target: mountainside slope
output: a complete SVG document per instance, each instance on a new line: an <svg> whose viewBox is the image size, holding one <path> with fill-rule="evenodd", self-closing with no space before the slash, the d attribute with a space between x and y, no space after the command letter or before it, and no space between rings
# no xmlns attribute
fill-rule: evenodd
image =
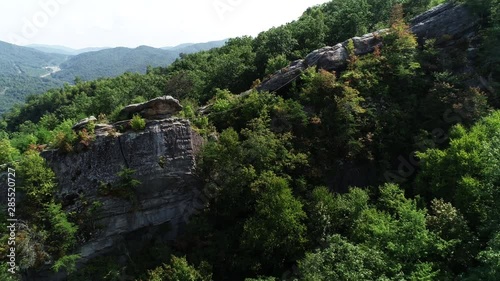
<svg viewBox="0 0 500 281"><path fill-rule="evenodd" d="M58 54L50 54L29 48L23 47L0 41L0 75L14 74L18 74L30 76L39 76L48 72L44 67L58 65L68 58L66 55Z"/></svg>
<svg viewBox="0 0 500 281"><path fill-rule="evenodd" d="M140 46L134 49L121 47L91 52L87 52L70 58L65 62L61 64L61 71L53 74L52 77L56 79L71 82L77 77L85 81L92 80L103 77L112 77L117 76L126 72L132 72L145 73L148 66L156 67L169 65L178 58L181 53L187 54L222 46L226 40L217 41L197 44L183 44L178 47L174 47L167 49L160 49L147 46Z"/></svg>
<svg viewBox="0 0 500 281"><path fill-rule="evenodd" d="M171 52L144 46L142 46L134 49L121 47L92 52L84 53L70 58L65 62L61 64L61 71L52 75L53 78L69 82L74 80L76 76L84 80L91 80L103 77L110 77L117 76L126 72L136 72L145 73L147 67L152 66L154 67L167 65L174 61L178 54Z"/></svg>

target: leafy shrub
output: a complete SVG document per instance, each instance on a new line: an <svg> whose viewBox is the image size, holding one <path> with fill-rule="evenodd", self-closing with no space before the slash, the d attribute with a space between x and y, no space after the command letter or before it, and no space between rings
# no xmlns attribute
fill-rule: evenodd
<svg viewBox="0 0 500 281"><path fill-rule="evenodd" d="M0 164L9 163L13 161L19 157L19 151L13 147L8 139L1 139L0 142Z"/></svg>
<svg viewBox="0 0 500 281"><path fill-rule="evenodd" d="M273 58L271 58L268 60L265 72L266 75L271 75L275 73L276 71L280 70L285 67L288 66L289 62L285 55L281 54Z"/></svg>
<svg viewBox="0 0 500 281"><path fill-rule="evenodd" d="M201 273L195 268L188 264L185 257L180 257L172 256L169 264L165 264L152 270L148 272L148 280L151 281L208 281L212 280L211 274L206 275Z"/></svg>
<svg viewBox="0 0 500 281"><path fill-rule="evenodd" d="M29 200L25 203L25 207L32 206L41 206L49 201L56 189L55 178L55 174L51 169L47 167L45 159L41 157L37 151L30 150L25 153L17 164L16 167L17 177L20 181L19 185L27 196Z"/></svg>
<svg viewBox="0 0 500 281"><path fill-rule="evenodd" d="M59 272L60 269L64 269L68 274L76 271L76 262L80 257L80 255L76 254L72 255L64 256L63 257L57 260L54 264L52 268L55 272Z"/></svg>
<svg viewBox="0 0 500 281"><path fill-rule="evenodd" d="M144 130L146 123L145 119L141 117L137 114L135 114L131 120L130 122L130 126L131 126L133 130L137 131Z"/></svg>
<svg viewBox="0 0 500 281"><path fill-rule="evenodd" d="M142 183L133 177L135 170L124 167L121 171L116 174L120 178L115 184L101 182L99 186L99 194L106 196L114 196L126 199L134 203L135 204L137 200L134 189Z"/></svg>
<svg viewBox="0 0 500 281"><path fill-rule="evenodd" d="M80 141L78 142L82 144L86 147L88 147L95 138L95 135L87 130L88 129L84 129L78 133L79 139Z"/></svg>
<svg viewBox="0 0 500 281"><path fill-rule="evenodd" d="M59 149L63 152L69 153L73 151L73 147L77 139L77 135L72 128L74 123L73 120L66 120L58 126L56 128L54 131L55 135L55 139L52 147Z"/></svg>
<svg viewBox="0 0 500 281"><path fill-rule="evenodd" d="M66 255L68 251L72 249L76 242L76 235L78 230L77 226L69 221L67 216L61 205L55 203L51 203L46 206L45 214L47 218L49 218L52 228L50 232L49 237L51 240L52 252L59 252L57 253L60 257Z"/></svg>

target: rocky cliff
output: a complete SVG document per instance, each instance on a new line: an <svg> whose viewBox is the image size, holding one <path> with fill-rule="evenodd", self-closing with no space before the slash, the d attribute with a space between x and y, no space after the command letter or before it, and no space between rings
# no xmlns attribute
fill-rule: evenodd
<svg viewBox="0 0 500 281"><path fill-rule="evenodd" d="M78 251L81 256L80 264L119 248L125 256L128 248L124 245L132 243L137 248L152 236L155 229L162 228L161 238L165 240L173 239L185 223L188 217L201 206L198 202L200 185L194 175L195 163L195 155L202 139L191 129L189 121L176 118L167 118L159 120L147 120L145 129L139 131L127 130L128 121L120 122L113 125L97 125L95 130L96 138L88 147L79 147L78 152L64 153L56 150L46 151L41 154L56 174L60 188L59 195L65 210L78 213L87 212L90 207L98 206L92 216L82 223L87 227L80 227L81 232L80 239L81 246ZM126 168L134 170L133 178L139 181L140 185L133 189L130 196L120 196L116 194L103 192L106 187L116 186L120 181L118 174ZM63 276L56 276L47 272L47 277L40 273L29 280L59 280ZM81 122L75 129L83 127Z"/></svg>
<svg viewBox="0 0 500 281"><path fill-rule="evenodd" d="M377 46L383 47L381 35L388 30L381 30L358 37L354 37L334 46L329 46L313 51L303 59L292 62L289 66L277 72L268 79L263 81L257 88L258 91L276 91L287 85L298 77L303 71L309 67L313 67L330 71L339 71L345 69L349 57L347 47L350 40L354 42L354 51L356 55L364 55L373 52ZM471 39L477 30L480 22L479 18L473 15L465 6L452 3L447 3L438 6L418 16L411 20L410 25L411 30L422 44L427 39L435 39L440 40L445 37L448 45L453 43L457 40Z"/></svg>

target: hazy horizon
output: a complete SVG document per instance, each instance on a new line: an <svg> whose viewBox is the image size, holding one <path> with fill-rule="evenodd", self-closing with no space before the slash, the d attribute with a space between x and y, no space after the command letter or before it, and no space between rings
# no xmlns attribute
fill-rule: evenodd
<svg viewBox="0 0 500 281"><path fill-rule="evenodd" d="M308 7L327 2L329 0L316 0L293 2L282 0L267 1L261 0L187 0L180 2L167 3L157 0L136 1L132 0L110 0L105 2L94 0L83 1L69 0L28 0L21 2L0 2L0 40L22 46L36 44L43 45L62 46L74 49L109 47L125 47L134 48L143 45L159 48L187 43L200 43L247 35L253 36L274 26L278 26L297 19Z"/></svg>

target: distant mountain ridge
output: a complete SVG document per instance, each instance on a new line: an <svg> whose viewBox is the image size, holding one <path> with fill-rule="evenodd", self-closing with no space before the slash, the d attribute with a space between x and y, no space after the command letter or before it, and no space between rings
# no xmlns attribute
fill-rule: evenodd
<svg viewBox="0 0 500 281"><path fill-rule="evenodd" d="M226 43L228 39L223 39L225 40L214 41L202 43L186 43L171 47L164 47L160 49L176 51L181 50L185 53L192 53L200 51L206 50L224 45Z"/></svg>
<svg viewBox="0 0 500 281"><path fill-rule="evenodd" d="M77 50L62 46L34 45L23 47L0 41L0 115L17 103L23 103L27 96L33 94L40 94L52 88L61 86L65 83L73 83L76 77L85 80L92 80L104 77L114 77L127 72L145 73L148 66L167 66L177 59L181 53L188 54L222 46L228 40L221 40L205 43L187 43L172 47L156 48L145 46L140 46L134 49L122 47L112 48L89 48Z"/></svg>
<svg viewBox="0 0 500 281"><path fill-rule="evenodd" d="M97 51L101 50L108 49L108 47L92 47L79 49L75 49L63 46L54 45L32 44L30 45L24 46L30 48L46 53L50 53L68 55L72 56L77 55L88 52Z"/></svg>
<svg viewBox="0 0 500 281"><path fill-rule="evenodd" d="M119 47L83 53L72 57L60 65L61 71L50 75L56 79L71 82L77 77L85 81L92 80L102 77L112 77L117 76L126 72L132 72L145 73L148 66L156 67L168 65L177 59L181 53L188 54L210 49L224 45L227 40L220 40L211 42L191 44L193 43L183 44L165 49L154 48L149 46L140 46L136 48L131 48Z"/></svg>
<svg viewBox="0 0 500 281"><path fill-rule="evenodd" d="M30 44L23 47L31 48L45 53L60 54L66 55L73 56L89 52L99 51L107 49L112 49L115 47L91 47L79 49L70 48L65 46L55 45L34 44ZM173 46L162 47L158 49L168 50L172 51L181 50L189 52L195 52L199 51L206 50L224 45L227 39L206 42L202 43L185 43Z"/></svg>

